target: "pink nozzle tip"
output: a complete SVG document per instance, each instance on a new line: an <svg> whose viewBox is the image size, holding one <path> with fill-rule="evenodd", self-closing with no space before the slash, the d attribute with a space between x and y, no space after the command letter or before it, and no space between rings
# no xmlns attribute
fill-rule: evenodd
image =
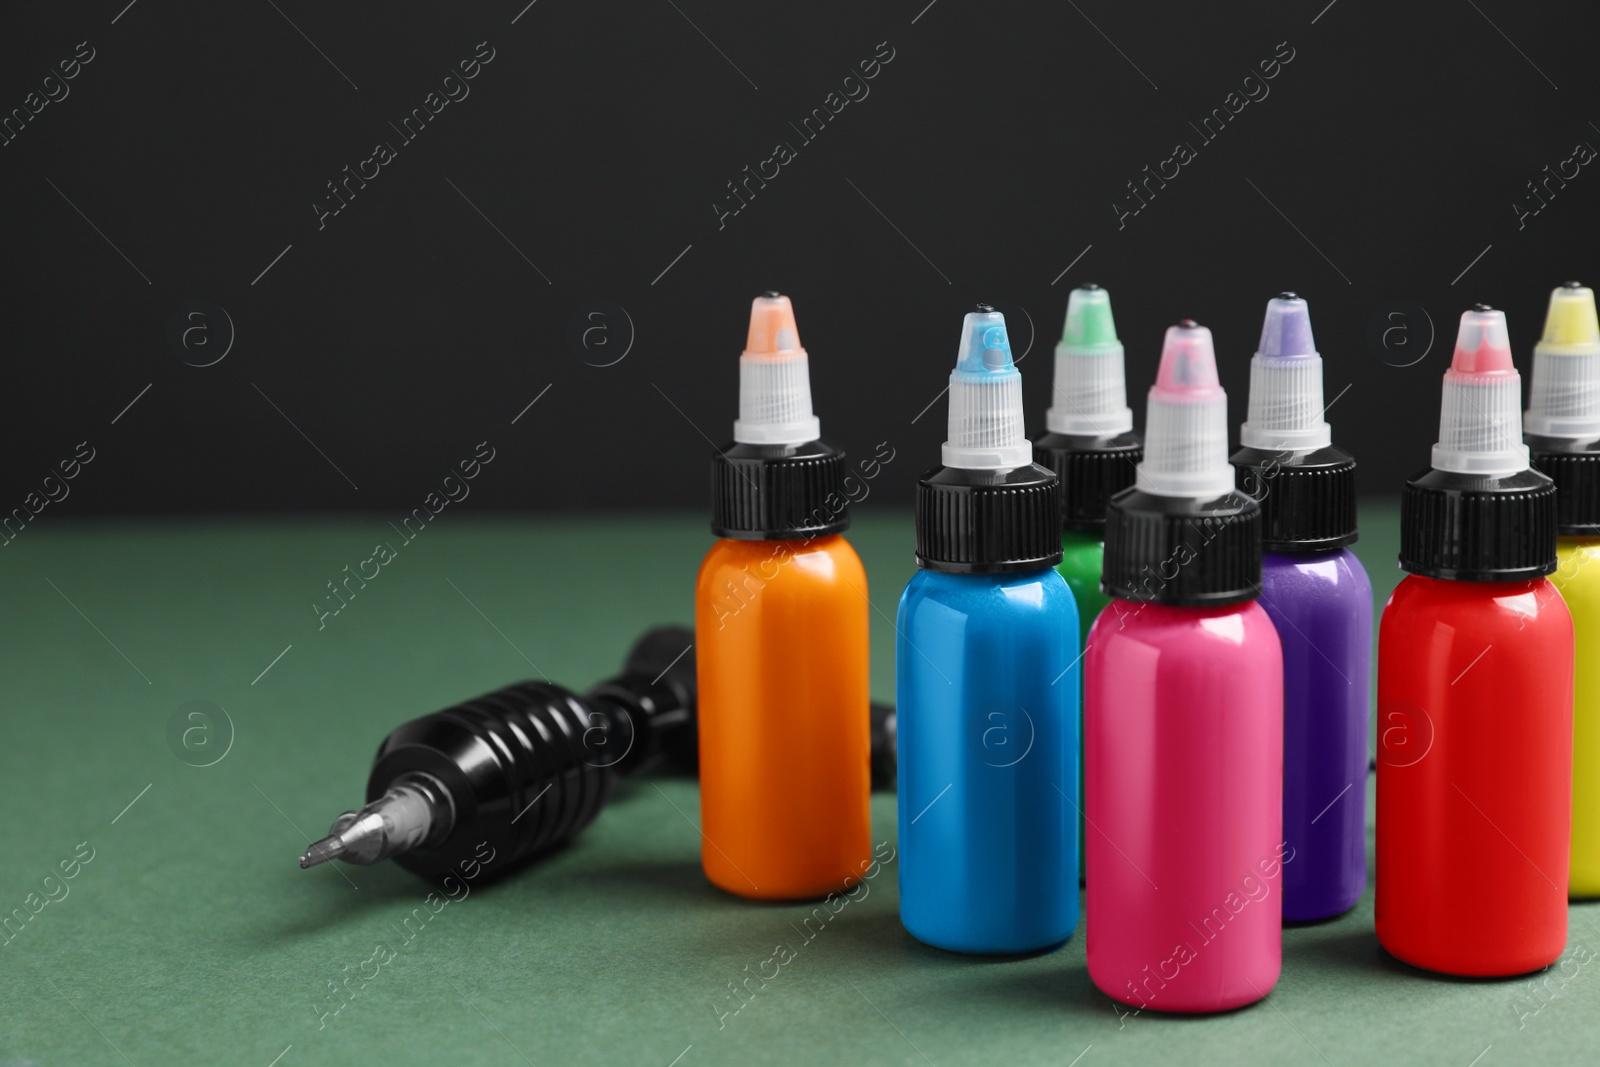
<svg viewBox="0 0 1600 1067"><path fill-rule="evenodd" d="M790 298L772 290L753 300L745 352L751 355L769 355L800 350L800 345L795 317Z"/></svg>
<svg viewBox="0 0 1600 1067"><path fill-rule="evenodd" d="M1449 373L1458 376L1482 376L1515 373L1504 312L1480 304L1462 314L1457 340Z"/></svg>
<svg viewBox="0 0 1600 1067"><path fill-rule="evenodd" d="M1185 402L1214 400L1221 392L1210 329L1184 319L1180 324L1167 330L1156 382L1151 391L1151 397L1170 401Z"/></svg>

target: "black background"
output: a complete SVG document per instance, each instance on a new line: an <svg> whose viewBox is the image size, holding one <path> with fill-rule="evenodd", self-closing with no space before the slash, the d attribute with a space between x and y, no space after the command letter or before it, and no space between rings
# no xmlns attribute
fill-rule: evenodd
<svg viewBox="0 0 1600 1067"><path fill-rule="evenodd" d="M793 295L826 437L862 457L886 440L896 451L872 502L904 503L944 436L943 389L965 311L982 299L1006 310L1023 368L1031 434L1042 431L1052 349L1070 286L1091 279L1111 289L1138 419L1166 325L1187 315L1213 327L1236 432L1264 300L1289 287L1311 300L1336 440L1359 456L1365 492L1391 492L1427 459L1457 315L1475 300L1506 308L1523 374L1549 288L1570 277L1597 279L1600 164L1590 164L1519 230L1514 201L1581 142L1600 147L1600 13L1590 4L1310 2L1233 4L884 2L735 4L729 0L340 4L97 0L93 3L9 5L0 20L0 112L9 113L85 40L96 56L0 153L5 371L0 511L10 511L82 440L97 452L59 509L75 515L410 510L485 439L503 456L473 484L474 508L532 511L705 506L708 451L730 437L749 298L771 286ZM326 183L358 162L485 40L495 58L340 214L317 224ZM168 340L169 319L191 300L224 308L238 336L214 366ZM894 56L811 144L791 129L883 43ZM1190 128L1279 50L1294 56L1211 144ZM782 140L799 156L721 228L713 205ZM1138 215L1119 221L1114 204L1184 139L1198 154ZM568 341L573 315L593 300L611 307L590 351ZM1415 303L1387 353L1368 336L1397 300Z"/></svg>

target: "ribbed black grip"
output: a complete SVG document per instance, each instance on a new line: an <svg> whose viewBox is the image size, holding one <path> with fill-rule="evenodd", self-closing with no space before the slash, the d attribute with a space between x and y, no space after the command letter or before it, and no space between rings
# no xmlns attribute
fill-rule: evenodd
<svg viewBox="0 0 1600 1067"><path fill-rule="evenodd" d="M521 682L397 727L380 746L367 787L368 801L378 798L401 773L421 771L441 780L454 801L456 830L436 848L412 850L396 856L397 863L428 878L456 872L483 842L494 852L491 873L500 873L516 863L565 843L590 823L611 794L617 777L613 757L600 742L610 722L562 687L540 682ZM620 743L613 733L606 743Z"/></svg>
<svg viewBox="0 0 1600 1067"><path fill-rule="evenodd" d="M1358 534L1354 459L1342 450L1331 446L1304 453L1243 447L1230 458L1237 471L1239 490L1257 501L1262 511L1262 548L1269 551L1304 552L1334 549L1356 542Z"/></svg>
<svg viewBox="0 0 1600 1067"><path fill-rule="evenodd" d="M816 536L841 532L849 527L848 500L843 492L846 454L818 440L797 446L731 444L712 457L712 532L720 537L753 540L775 540Z"/></svg>
<svg viewBox="0 0 1600 1067"><path fill-rule="evenodd" d="M916 561L919 567L953 573L1000 573L1053 566L1061 560L1059 481L1053 472L1035 463L1024 467L992 471L940 468L928 472L919 482L916 499Z"/></svg>
<svg viewBox="0 0 1600 1067"><path fill-rule="evenodd" d="M1056 473L1062 485L1062 529L1097 531L1104 528L1107 505L1113 496L1134 484L1137 465L1143 458L1143 442L1136 433L1128 433L1106 436L1048 433L1035 440L1035 456L1038 462Z"/></svg>
<svg viewBox="0 0 1600 1067"><path fill-rule="evenodd" d="M469 702L443 714L475 719L478 731L511 759L507 762L508 780L516 786L508 795L519 841L521 854L531 855L566 842L591 822L614 789L613 754L597 743L607 732L606 720L560 686L525 681ZM549 783L556 783L536 804L535 800Z"/></svg>
<svg viewBox="0 0 1600 1067"><path fill-rule="evenodd" d="M1209 500L1160 496L1134 488L1117 495L1108 510L1102 578L1102 591L1111 596L1130 601L1178 606L1215 606L1251 600L1259 594L1261 580L1260 509L1255 501L1237 491Z"/></svg>
<svg viewBox="0 0 1600 1067"><path fill-rule="evenodd" d="M1532 466L1550 478L1556 486L1556 515L1557 533L1564 535L1592 535L1600 532L1600 442L1586 440L1572 441L1527 435Z"/></svg>
<svg viewBox="0 0 1600 1067"><path fill-rule="evenodd" d="M1529 579L1552 573L1556 566L1556 487L1548 477L1532 469L1505 476L1468 475L1429 469L1409 479L1402 492L1400 565L1405 571L1427 577L1474 581L1512 581Z"/></svg>

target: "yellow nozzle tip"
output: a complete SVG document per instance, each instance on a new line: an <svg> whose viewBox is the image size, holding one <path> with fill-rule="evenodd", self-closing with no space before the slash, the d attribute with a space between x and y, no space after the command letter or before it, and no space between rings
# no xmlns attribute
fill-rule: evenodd
<svg viewBox="0 0 1600 1067"><path fill-rule="evenodd" d="M1600 329L1593 290L1583 286L1569 285L1553 290L1549 302L1542 340L1544 344L1563 346L1600 344Z"/></svg>
<svg viewBox="0 0 1600 1067"><path fill-rule="evenodd" d="M789 297L770 292L753 300L745 354L764 355L797 350L801 348L794 312Z"/></svg>

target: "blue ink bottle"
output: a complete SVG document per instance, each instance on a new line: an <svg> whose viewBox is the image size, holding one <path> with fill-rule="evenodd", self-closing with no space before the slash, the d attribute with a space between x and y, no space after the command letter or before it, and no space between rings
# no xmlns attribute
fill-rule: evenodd
<svg viewBox="0 0 1600 1067"><path fill-rule="evenodd" d="M1077 924L1078 789L1079 623L1073 594L1054 566L1061 561L1059 481L1054 473L1034 462L1023 424L1020 375L1014 365L1003 316L985 304L966 316L955 371L950 375L948 438L942 449L942 463L919 481L916 510L917 572L899 600L896 647L900 915L905 928L921 941L946 950L979 954L1016 954L1048 949L1068 939Z"/></svg>

